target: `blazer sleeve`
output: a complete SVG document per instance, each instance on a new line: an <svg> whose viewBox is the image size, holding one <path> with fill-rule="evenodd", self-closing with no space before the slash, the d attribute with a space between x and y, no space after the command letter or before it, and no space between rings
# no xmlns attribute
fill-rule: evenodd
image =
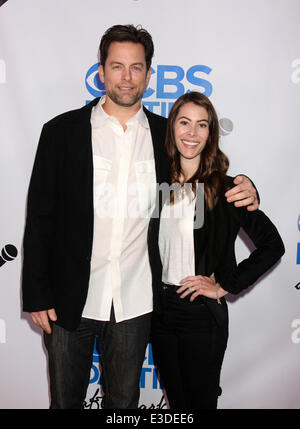
<svg viewBox="0 0 300 429"><path fill-rule="evenodd" d="M35 159L28 192L26 221L23 244L23 251L24 257L23 262L22 277L23 311L38 311L48 309L54 306L53 298L51 288L51 266L53 259L53 250L55 214L55 208L57 196L56 190L57 188L56 182L57 156L54 145L55 139L51 134L50 127L46 124L43 128L41 134Z"/></svg>
<svg viewBox="0 0 300 429"><path fill-rule="evenodd" d="M236 222L242 227L252 241L256 248L249 256L238 264L234 263L235 268L223 272L221 283L222 288L230 293L237 294L252 284L278 261L285 251L283 242L276 227L271 221L260 209L252 212L248 211L245 207L239 208L227 203L229 205L230 215L234 217Z"/></svg>

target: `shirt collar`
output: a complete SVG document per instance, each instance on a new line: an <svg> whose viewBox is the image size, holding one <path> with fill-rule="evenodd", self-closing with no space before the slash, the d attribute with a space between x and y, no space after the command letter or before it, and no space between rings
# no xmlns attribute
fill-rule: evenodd
<svg viewBox="0 0 300 429"><path fill-rule="evenodd" d="M92 118L93 124L97 127L99 127L103 126L106 121L112 121L119 124L119 121L113 116L107 114L102 107L105 101L106 97L106 95L102 96L97 104L93 109ZM136 123L137 122L145 128L148 129L149 125L148 120L142 106L141 107L137 113L126 122L127 125Z"/></svg>

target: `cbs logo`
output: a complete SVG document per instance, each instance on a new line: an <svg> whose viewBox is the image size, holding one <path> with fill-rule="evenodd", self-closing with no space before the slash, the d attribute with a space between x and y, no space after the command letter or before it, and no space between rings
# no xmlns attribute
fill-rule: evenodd
<svg viewBox="0 0 300 429"><path fill-rule="evenodd" d="M186 72L180 65L158 65L155 69L151 67L151 80L148 87L144 93L143 98L144 99L154 96L158 99L166 100L167 99L176 99L190 89L185 87L184 80L186 80L188 86L200 88L204 94L208 97L211 95L213 88L207 77L210 73L212 69L210 67L203 65L197 65L191 66ZM89 93L95 97L99 97L105 94L105 89L104 84L99 80L98 69L100 63L95 63L88 71L85 78L85 84Z"/></svg>

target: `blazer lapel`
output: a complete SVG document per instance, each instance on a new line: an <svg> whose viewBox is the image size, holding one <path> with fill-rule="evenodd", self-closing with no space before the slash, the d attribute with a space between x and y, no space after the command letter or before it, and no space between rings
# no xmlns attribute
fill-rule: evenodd
<svg viewBox="0 0 300 429"><path fill-rule="evenodd" d="M142 107L147 117L149 124L151 133L154 152L154 156L156 173L157 183L169 183L170 162L166 153L164 145L165 143L166 123L166 119L150 112L144 107Z"/></svg>
<svg viewBox="0 0 300 429"><path fill-rule="evenodd" d="M90 123L92 109L98 102L100 98L96 98L90 103L79 110L78 115L71 125L72 129L69 135L73 136L69 139L69 151L71 155L69 158L73 164L69 165L69 169L74 178L74 187L76 187L76 191L80 196L81 206L79 209L85 212L87 217L87 221L86 226L87 230L88 242L92 244L93 238L93 225L94 221L93 196L93 159L92 144L91 121ZM89 250L91 255L92 248L90 248Z"/></svg>

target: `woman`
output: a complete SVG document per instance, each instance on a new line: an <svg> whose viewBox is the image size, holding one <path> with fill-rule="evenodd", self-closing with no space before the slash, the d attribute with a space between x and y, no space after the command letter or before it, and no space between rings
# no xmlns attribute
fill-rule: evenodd
<svg viewBox="0 0 300 429"><path fill-rule="evenodd" d="M225 297L228 293L237 294L252 284L274 264L284 254L284 246L275 226L261 210L251 212L244 208L238 208L226 201L224 193L233 186L233 179L226 175L229 164L228 159L218 146L219 134L218 119L214 108L209 99L200 93L190 92L180 97L174 104L169 116L166 141L166 149L172 161L171 172L171 183L180 185L174 187L168 198L164 197L159 219L151 219L149 231L149 255L153 274L154 306L152 336L153 353L167 396L171 409L217 409L217 400L220 393L219 383L220 373L227 342L228 315ZM249 257L237 265L234 250L235 240L241 226L257 247ZM200 183L204 183L204 223L196 226L196 219L201 213L201 198Z"/></svg>

